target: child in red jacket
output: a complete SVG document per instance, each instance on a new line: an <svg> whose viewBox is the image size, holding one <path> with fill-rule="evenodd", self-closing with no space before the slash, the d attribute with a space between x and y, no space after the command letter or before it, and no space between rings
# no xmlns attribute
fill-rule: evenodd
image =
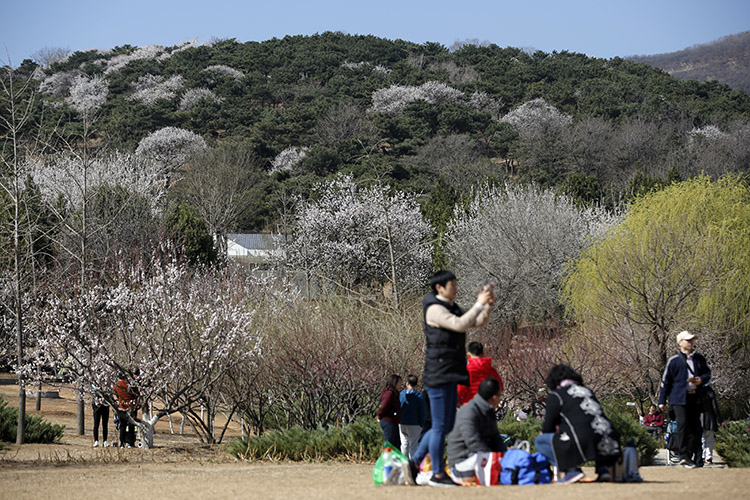
<svg viewBox="0 0 750 500"><path fill-rule="evenodd" d="M458 406L468 403L476 394L479 386L482 381L489 377L496 378L500 383L500 391L502 392L504 388L502 380L498 372L492 366L492 361L490 357L485 357L482 343L475 341L468 343L468 359L467 368L470 378L470 386L458 385Z"/></svg>

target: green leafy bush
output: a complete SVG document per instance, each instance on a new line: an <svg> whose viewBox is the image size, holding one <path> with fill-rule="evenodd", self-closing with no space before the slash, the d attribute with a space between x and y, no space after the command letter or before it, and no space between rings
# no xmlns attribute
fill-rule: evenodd
<svg viewBox="0 0 750 500"><path fill-rule="evenodd" d="M725 459L729 466L735 468L743 468L750 467L750 426L745 422L726 422L724 427L720 428L716 434L715 449L718 454Z"/></svg>
<svg viewBox="0 0 750 500"><path fill-rule="evenodd" d="M64 426L47 422L38 416L32 416L27 414L25 418L25 426L24 443L52 443L59 442L62 437L64 430ZM18 410L14 407L9 407L4 399L0 397L0 441L11 442L15 442L16 438L17 428Z"/></svg>
<svg viewBox="0 0 750 500"><path fill-rule="evenodd" d="M541 433L542 427L542 420L534 419L528 419L524 421L516 421L511 415L509 417L498 422L499 433L509 435L511 439L511 444L518 440L522 441L525 440L529 442L530 446L530 450L533 454L536 450L534 443L537 436Z"/></svg>
<svg viewBox="0 0 750 500"><path fill-rule="evenodd" d="M309 430L296 426L284 431L271 431L260 436L236 440L228 446L228 452L242 459L279 459L299 461L341 459L375 461L382 451L383 439L382 430L373 418L361 418L346 426Z"/></svg>

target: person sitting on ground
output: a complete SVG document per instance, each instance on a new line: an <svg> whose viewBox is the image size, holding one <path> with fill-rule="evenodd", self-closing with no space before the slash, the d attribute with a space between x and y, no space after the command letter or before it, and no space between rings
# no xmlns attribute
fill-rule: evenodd
<svg viewBox="0 0 750 500"><path fill-rule="evenodd" d="M617 434L609 420L605 416L599 403L592 391L584 386L582 377L569 366L560 364L552 368L546 380L546 384L550 392L547 401L547 410L541 433L535 441L537 449L546 456L552 465L556 465L564 476L558 483L567 484L577 482L585 476L579 466L588 461L596 459L596 470L598 474L598 481L606 482L612 479L608 468L614 464L620 455L621 451Z"/></svg>
<svg viewBox="0 0 750 500"><path fill-rule="evenodd" d="M389 442L395 447L400 449L399 426L401 419L401 406L399 396L400 391L402 387L402 380L399 375L393 374L388 379L386 386L381 394L381 406L377 413L377 419L384 433L384 439Z"/></svg>
<svg viewBox="0 0 750 500"><path fill-rule="evenodd" d="M657 406L652 404L650 407L649 413L644 417L643 424L649 431L656 440L664 428L665 423L664 414L659 410Z"/></svg>
<svg viewBox="0 0 750 500"><path fill-rule="evenodd" d="M447 450L448 462L451 466L451 475L456 482L465 483L474 475L474 469L463 470L459 463L472 459L472 455L481 452L504 452L506 447L497 427L495 412L501 400L502 386L498 379L490 377L483 380L478 387L477 394L466 404L459 409L454 427L448 438Z"/></svg>
<svg viewBox="0 0 750 500"><path fill-rule="evenodd" d="M401 445L401 450L404 455L411 458L417 450L419 445L419 440L426 418L426 404L422 395L417 389L418 379L416 375L410 374L406 380L406 388L401 391L400 395L401 411L402 409L401 420L399 425Z"/></svg>
<svg viewBox="0 0 750 500"><path fill-rule="evenodd" d="M467 365L470 381L470 385L458 385L458 405L459 407L469 402L476 394L480 383L487 378L491 377L497 379L500 384L500 391L504 389L502 380L498 372L492 366L492 358L484 356L484 348L482 343L477 341L473 341L468 344L467 352L468 360Z"/></svg>

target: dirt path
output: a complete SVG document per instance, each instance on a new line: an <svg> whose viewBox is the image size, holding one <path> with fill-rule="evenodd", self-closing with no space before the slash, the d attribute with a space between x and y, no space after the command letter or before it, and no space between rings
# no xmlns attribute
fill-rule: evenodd
<svg viewBox="0 0 750 500"><path fill-rule="evenodd" d="M690 470L677 467L656 466L640 468L646 482L639 484L591 484L442 489L423 487L374 487L372 481L372 464L239 462L218 447L202 446L194 435L172 435L166 422L159 423L154 450L107 448L92 448L90 412L88 416L86 436L75 436L75 395L63 393L61 400L43 400L41 415L53 422L68 426L61 443L52 445L10 445L0 453L0 500L30 499L175 498L234 498L327 500L344 498L373 500L459 498L493 498L533 500L665 498L678 494L691 500L748 498L750 490L750 469L709 468ZM11 404L17 404L17 386L0 385L0 394ZM33 414L34 400L30 398L27 404ZM235 436L240 429L230 426L230 433ZM593 470L585 470L592 477Z"/></svg>

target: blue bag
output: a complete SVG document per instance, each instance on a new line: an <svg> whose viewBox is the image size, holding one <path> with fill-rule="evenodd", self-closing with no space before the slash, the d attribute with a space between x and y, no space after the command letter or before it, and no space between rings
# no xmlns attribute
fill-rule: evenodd
<svg viewBox="0 0 750 500"><path fill-rule="evenodd" d="M551 475L549 463L545 456L538 452L533 455L522 449L509 449L504 455L501 462L502 468L500 479L501 484L511 485L546 484L551 483Z"/></svg>

